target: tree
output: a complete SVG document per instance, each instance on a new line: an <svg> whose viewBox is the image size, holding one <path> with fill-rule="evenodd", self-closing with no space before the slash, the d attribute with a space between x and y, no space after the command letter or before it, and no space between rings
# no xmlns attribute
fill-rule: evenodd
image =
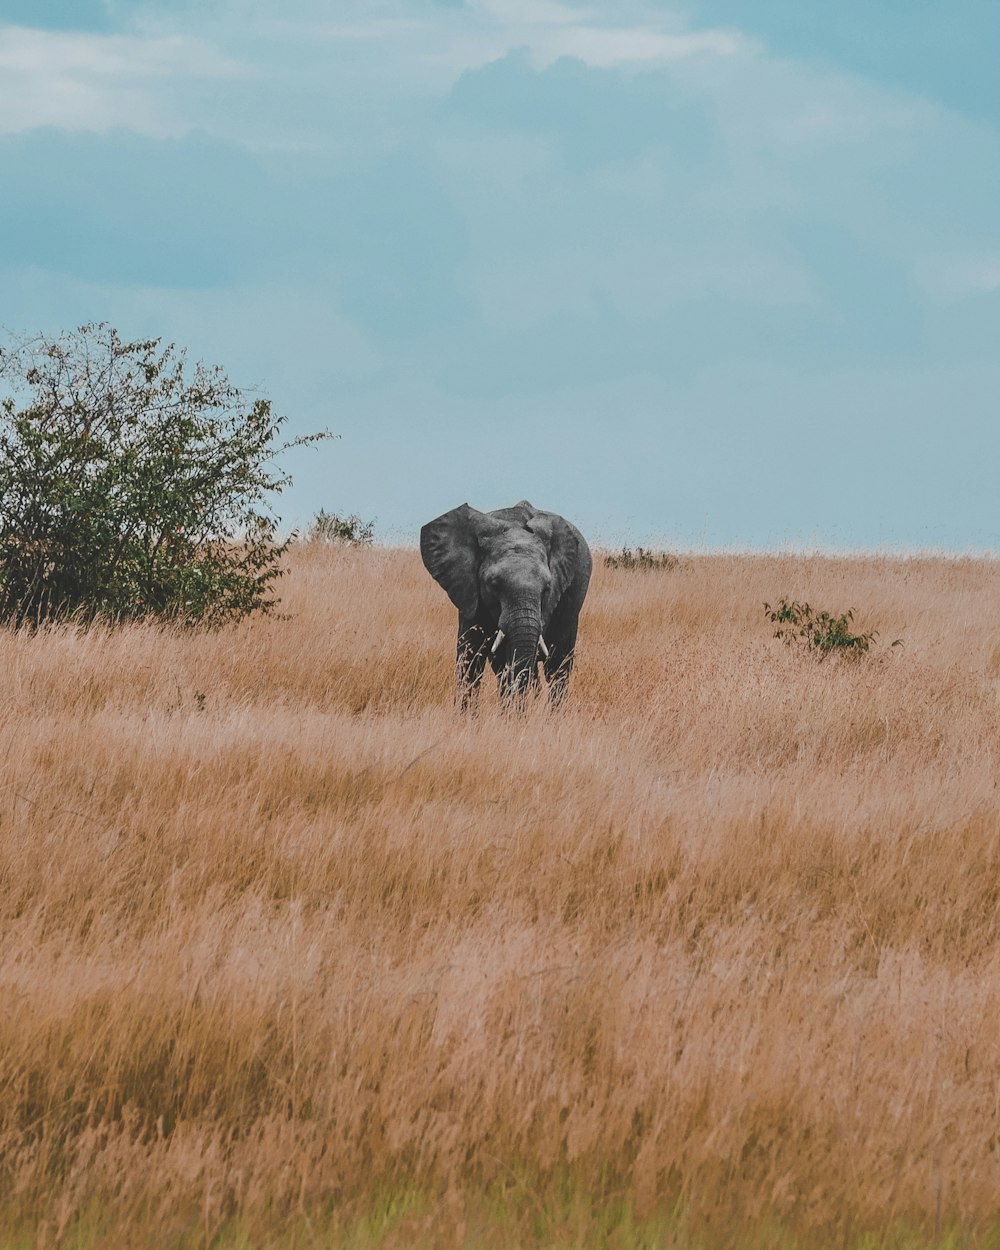
<svg viewBox="0 0 1000 1250"><path fill-rule="evenodd" d="M285 418L274 415L269 401L242 393L218 367L188 366L185 352L156 339L125 341L107 323L95 323L56 337L20 338L0 351L0 617L14 624L64 618L120 620L147 617L215 625L274 607L273 586L287 542L280 542L268 499L291 480L272 467L278 453L329 436L318 434L277 443Z"/></svg>
<svg viewBox="0 0 1000 1250"><path fill-rule="evenodd" d="M336 513L330 513L321 508L310 523L305 534L306 541L320 544L365 547L372 545L374 538L374 530L375 520L365 521L357 514L343 515Z"/></svg>

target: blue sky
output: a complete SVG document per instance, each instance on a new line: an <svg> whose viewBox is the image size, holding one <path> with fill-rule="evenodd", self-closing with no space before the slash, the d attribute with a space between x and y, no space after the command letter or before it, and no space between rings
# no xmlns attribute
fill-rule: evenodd
<svg viewBox="0 0 1000 1250"><path fill-rule="evenodd" d="M1000 88L994 62L1000 31L997 0L608 0L592 4L555 0L163 0L0 0L0 322L14 330L54 330L95 319L174 340L271 397L295 434L326 426L342 437L291 459L297 483L280 504L286 520L303 522L319 507L377 517L382 535L412 542L421 522L466 499L486 509L525 498L567 514L595 539L685 546L1000 549Z"/></svg>

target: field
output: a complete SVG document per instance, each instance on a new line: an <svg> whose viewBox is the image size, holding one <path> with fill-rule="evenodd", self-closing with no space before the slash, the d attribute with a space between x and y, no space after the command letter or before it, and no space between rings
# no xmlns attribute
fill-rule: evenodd
<svg viewBox="0 0 1000 1250"><path fill-rule="evenodd" d="M698 556L671 572L595 571L569 705L504 716L489 689L475 720L452 709L454 611L412 552L299 547L281 588L287 619L262 619L213 635L131 628L0 633L0 1246L463 1248L997 1246L1000 1235L1000 572L985 559ZM868 658L819 662L773 639L761 605L785 594L856 615L881 636Z"/></svg>

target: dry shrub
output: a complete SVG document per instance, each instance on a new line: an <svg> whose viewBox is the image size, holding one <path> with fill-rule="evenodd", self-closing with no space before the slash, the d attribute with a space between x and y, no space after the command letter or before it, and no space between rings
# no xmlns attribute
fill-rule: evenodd
<svg viewBox="0 0 1000 1250"><path fill-rule="evenodd" d="M663 1217L732 1245L732 1229L784 1227L813 1245L863 1229L987 1230L1000 1182L996 1085L1000 1006L1000 856L998 586L993 563L968 560L704 556L664 580L595 571L569 706L505 717L488 690L480 716L462 720L452 708L453 611L410 552L312 547L293 551L282 620L253 620L211 637L136 626L0 634L0 909L0 1186L5 1209L49 1245L76 1226L80 1244L148 1244L136 1230L196 1229L202 1245L227 1227L269 1246L282 1230L400 1204L404 1222L373 1226L357 1244L515 1245L535 1228L540 1244L585 1244L583 1227L611 1203L640 1221ZM773 643L759 606L778 586L821 601L862 604L872 627L907 634L906 652L819 667ZM489 1228L514 1206L528 1221L490 1241Z"/></svg>

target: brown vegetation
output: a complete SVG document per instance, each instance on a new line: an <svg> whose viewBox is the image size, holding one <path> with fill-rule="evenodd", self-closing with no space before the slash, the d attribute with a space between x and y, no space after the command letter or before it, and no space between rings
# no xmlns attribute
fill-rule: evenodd
<svg viewBox="0 0 1000 1250"><path fill-rule="evenodd" d="M987 1238L1000 1190L1000 642L998 566L976 560L706 556L662 575L596 569L569 706L506 718L489 690L476 720L452 710L453 610L412 553L298 548L282 591L289 618L254 621L215 635L130 628L0 633L0 910L0 1224L40 1227L38 1245L52 1245L81 1218L111 1245L167 1244L166 1230L196 1229L199 1244L240 1223L254 1245L417 1190L438 1246L495 1244L468 1229L471 1194L524 1210L546 1246L564 1236L549 1195L580 1194L680 1228L781 1228L848 1246L862 1229L963 1230ZM761 604L784 594L843 611L906 647L822 664L773 640ZM520 1224L496 1245L529 1237ZM386 1244L417 1244L397 1228Z"/></svg>

